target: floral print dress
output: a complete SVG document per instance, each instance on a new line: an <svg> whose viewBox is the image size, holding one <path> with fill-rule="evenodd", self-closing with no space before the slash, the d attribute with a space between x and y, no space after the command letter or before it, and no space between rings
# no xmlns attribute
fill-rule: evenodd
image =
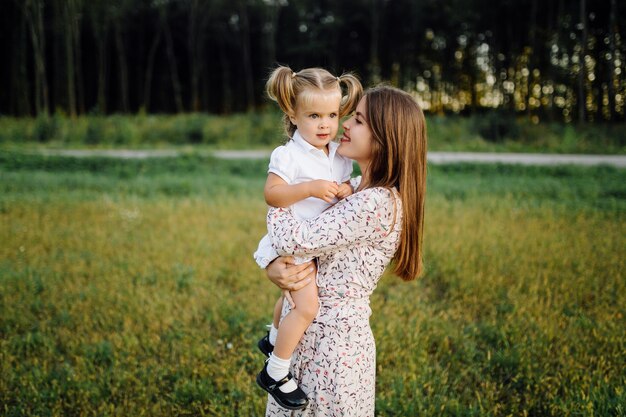
<svg viewBox="0 0 626 417"><path fill-rule="evenodd" d="M397 191L379 187L366 189L348 197L315 218L307 220L297 220L289 209L271 208L267 217L269 235L279 254L318 257L317 281L320 307L316 318L304 334L292 358L291 371L302 390L307 393L310 402L306 410L292 411L282 408L269 396L265 415L274 417L295 416L337 417L342 416L365 417L374 416L375 392L375 343L369 323L370 310L369 297L396 251L399 243L402 217L402 207ZM289 311L289 304L284 302L282 317Z"/></svg>

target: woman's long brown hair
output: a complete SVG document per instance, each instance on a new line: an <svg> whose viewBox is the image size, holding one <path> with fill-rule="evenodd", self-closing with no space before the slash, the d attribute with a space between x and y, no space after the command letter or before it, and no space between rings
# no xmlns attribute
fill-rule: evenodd
<svg viewBox="0 0 626 417"><path fill-rule="evenodd" d="M396 187L400 195L403 210L402 227L399 246L394 257L394 273L406 281L414 279L421 275L423 268L422 254L427 166L426 162L427 146L427 138L425 118L419 105L409 94L399 89L387 86L379 86L366 91L365 95L367 112L365 116L372 132L372 159L370 163L367 187Z"/></svg>

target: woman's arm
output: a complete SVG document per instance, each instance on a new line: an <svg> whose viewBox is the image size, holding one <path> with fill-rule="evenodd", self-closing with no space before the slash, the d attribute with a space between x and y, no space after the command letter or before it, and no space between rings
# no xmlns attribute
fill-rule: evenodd
<svg viewBox="0 0 626 417"><path fill-rule="evenodd" d="M339 248L355 244L364 241L377 239L387 235L392 224L394 215L394 197L392 191L381 188L374 188L357 193L338 203L315 218L306 220L298 220L294 217L289 209L271 208L268 213L268 230L273 245L279 254L317 257L335 251Z"/></svg>
<svg viewBox="0 0 626 417"><path fill-rule="evenodd" d="M294 262L293 257L279 257L272 261L266 268L266 275L275 285L284 290L296 291L307 285L315 276L316 272L315 263L312 261L297 265Z"/></svg>

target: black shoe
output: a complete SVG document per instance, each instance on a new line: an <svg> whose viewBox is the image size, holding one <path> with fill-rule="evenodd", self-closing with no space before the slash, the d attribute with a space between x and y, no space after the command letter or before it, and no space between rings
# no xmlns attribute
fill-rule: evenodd
<svg viewBox="0 0 626 417"><path fill-rule="evenodd" d="M270 353L273 352L274 347L269 341L269 331L265 336L258 341L257 345L259 349L265 356L269 357Z"/></svg>
<svg viewBox="0 0 626 417"><path fill-rule="evenodd" d="M282 392L279 388L291 379L293 378L290 372L289 374L279 381L272 379L267 372L267 362L261 371L257 376L256 381L259 386L270 394L279 405L290 410L298 410L306 408L308 404L308 400L306 395L298 386L294 391L287 393Z"/></svg>

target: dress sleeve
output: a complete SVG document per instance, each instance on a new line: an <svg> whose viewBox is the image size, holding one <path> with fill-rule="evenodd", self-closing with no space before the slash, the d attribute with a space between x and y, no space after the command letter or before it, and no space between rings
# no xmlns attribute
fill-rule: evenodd
<svg viewBox="0 0 626 417"><path fill-rule="evenodd" d="M338 203L315 218L304 220L297 220L289 208L270 208L267 219L269 235L273 245L280 255L310 256L315 257L335 252L340 248L370 242L386 236L389 232L394 218L394 197L392 191L382 188L372 188L352 195Z"/></svg>
<svg viewBox="0 0 626 417"><path fill-rule="evenodd" d="M253 256L257 264L261 269L265 269L271 262L279 256L274 247L273 247L268 235L265 235L261 240L256 251Z"/></svg>
<svg viewBox="0 0 626 417"><path fill-rule="evenodd" d="M279 146L271 154L268 173L274 173L280 177L288 184L292 184L297 177L298 168L298 164L291 152L286 146Z"/></svg>
<svg viewBox="0 0 626 417"><path fill-rule="evenodd" d="M362 176L359 175L359 176L351 178L350 181L350 185L352 186L353 190L356 190L359 186L361 182Z"/></svg>

